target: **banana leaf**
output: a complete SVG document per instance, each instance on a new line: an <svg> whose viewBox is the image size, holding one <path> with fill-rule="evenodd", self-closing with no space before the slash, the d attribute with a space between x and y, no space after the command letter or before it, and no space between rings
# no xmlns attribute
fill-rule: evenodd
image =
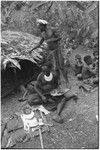
<svg viewBox="0 0 100 150"><path fill-rule="evenodd" d="M47 46L45 42L42 44L40 48L38 48L31 53L33 54L29 54L29 51L37 45L40 40L40 37L35 36L27 33L14 31L6 30L8 31L3 31L1 34L1 59L2 57L1 62L1 69L6 67L7 64L6 63L10 62L14 64L12 65L16 65L19 69L20 68L19 64L13 59L17 59L15 58L23 60L25 59L37 64L39 61L40 63L43 58L44 52L45 50L46 52L46 48ZM11 60L12 59L14 60Z"/></svg>

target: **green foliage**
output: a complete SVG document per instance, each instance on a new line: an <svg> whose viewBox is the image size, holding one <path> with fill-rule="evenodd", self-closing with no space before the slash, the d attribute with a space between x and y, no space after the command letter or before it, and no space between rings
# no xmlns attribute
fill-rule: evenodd
<svg viewBox="0 0 100 150"><path fill-rule="evenodd" d="M32 54L29 54L29 51L39 42L40 38L37 37L30 34L21 32L13 31L5 30L7 31L3 31L1 35L1 53L2 59L1 63L2 69L6 69L7 65L9 67L16 67L20 69L21 69L20 65L19 64L19 60L22 59L26 59L32 61L33 63L37 63L42 61L43 55L45 53L45 49L44 51L43 48L46 49L46 43L44 42L41 47L33 51Z"/></svg>
<svg viewBox="0 0 100 150"><path fill-rule="evenodd" d="M5 71L6 67L8 67L17 68L21 70L21 66L20 65L16 59L13 59L7 56L4 56L2 60L1 66L2 64L2 69L4 69Z"/></svg>
<svg viewBox="0 0 100 150"><path fill-rule="evenodd" d="M61 47L62 51L66 51L66 49L76 47L80 44L88 45L86 41L90 42L91 37L91 35L94 39L97 38L97 34L93 37L93 34L96 32L97 33L98 25L98 2L96 1L10 1L3 1L1 2L2 8L2 12L1 16L2 20L2 30L6 30L7 29L25 32L39 36L39 33L36 26L36 18L46 19L51 25L59 29L60 34L62 38L61 43Z"/></svg>

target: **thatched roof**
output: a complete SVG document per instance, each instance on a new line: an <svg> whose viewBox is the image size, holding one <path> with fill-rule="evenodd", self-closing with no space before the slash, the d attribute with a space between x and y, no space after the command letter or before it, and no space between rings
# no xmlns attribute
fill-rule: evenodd
<svg viewBox="0 0 100 150"><path fill-rule="evenodd" d="M3 31L1 34L1 57L2 55L1 60L1 66L4 66L4 61L5 59L9 59L10 60L15 58L22 59L26 59L32 61L33 63L37 63L37 62L42 60L43 56L42 54L45 52L46 47L46 43L44 42L41 47L33 51L32 54L29 54L29 51L39 42L40 38L30 34L21 32L13 31L6 30L8 31Z"/></svg>

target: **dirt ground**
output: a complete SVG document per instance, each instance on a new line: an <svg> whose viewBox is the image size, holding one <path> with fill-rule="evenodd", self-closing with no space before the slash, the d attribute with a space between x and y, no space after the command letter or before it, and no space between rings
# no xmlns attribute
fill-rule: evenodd
<svg viewBox="0 0 100 150"><path fill-rule="evenodd" d="M62 124L58 124L60 123L52 122L54 123L53 127L50 128L50 132L49 133L47 132L43 133L43 136L44 148L49 149L82 149L80 148L89 149L97 149L99 148L98 133L98 126L99 122L97 120L96 116L98 116L98 87L93 90L92 92L87 94L78 89L77 81L75 77L71 76L69 79L73 91L78 93L78 98L79 96L78 102L76 103L72 100L68 101L61 115L64 119L64 123ZM2 98L1 113L1 119L5 119L9 116L14 112L20 110L21 106L21 104L16 100L21 96L21 92L16 94L13 92L12 94L3 99ZM20 143L13 147L14 148L20 148L18 149L25 148L34 148L32 149L40 148L40 142L39 137L36 137L31 139L31 140L24 143ZM79 47L78 49L74 51L71 57L72 61L75 55L75 54L79 53L83 56L88 53L90 53L91 52L86 50L82 47ZM55 113L54 111L52 114L51 112L51 117Z"/></svg>

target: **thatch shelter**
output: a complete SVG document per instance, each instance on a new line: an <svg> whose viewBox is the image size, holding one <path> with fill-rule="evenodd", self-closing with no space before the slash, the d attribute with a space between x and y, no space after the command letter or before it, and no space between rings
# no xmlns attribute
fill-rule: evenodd
<svg viewBox="0 0 100 150"><path fill-rule="evenodd" d="M21 32L12 31L6 30L8 31L3 31L1 34L1 74L2 90L1 95L4 96L6 95L16 87L20 85L21 84L27 84L25 83L31 80L31 79L36 80L37 76L40 72L41 71L40 64L43 62L44 56L46 53L46 43L43 43L41 47L35 50L30 54L29 53L30 50L39 42L40 38L30 34Z"/></svg>

